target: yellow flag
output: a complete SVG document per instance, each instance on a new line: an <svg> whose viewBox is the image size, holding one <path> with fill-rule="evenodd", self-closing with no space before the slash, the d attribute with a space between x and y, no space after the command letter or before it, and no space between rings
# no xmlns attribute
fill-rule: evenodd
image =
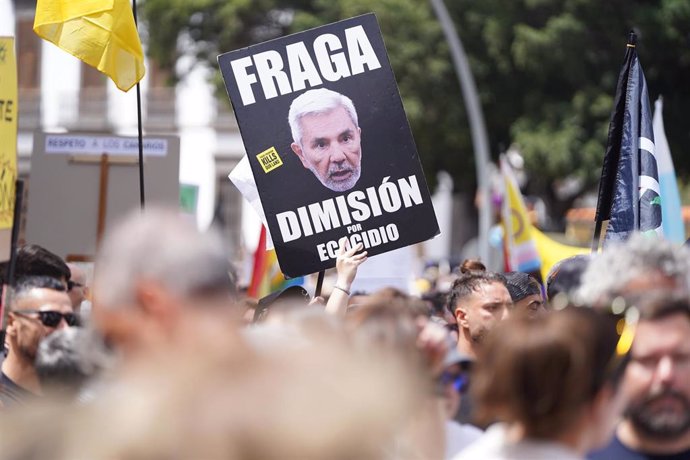
<svg viewBox="0 0 690 460"><path fill-rule="evenodd" d="M560 243L550 238L534 227L532 229L532 235L535 240L538 251L542 262L541 271L543 279L546 280L548 273L557 262L570 257L581 254L587 254L592 251L588 248L584 248L575 246L571 246Z"/></svg>
<svg viewBox="0 0 690 460"><path fill-rule="evenodd" d="M143 50L134 20L131 6L129 0L37 0L34 31L42 38L54 44L110 77L119 89L127 91L143 78L145 72Z"/></svg>
<svg viewBox="0 0 690 460"><path fill-rule="evenodd" d="M506 261L507 269L511 271L531 272L536 271L540 268L541 262L533 236L533 227L530 221L526 207L515 176L505 157L501 155L500 162L500 167L504 182L505 190L502 211L502 223L504 230Z"/></svg>
<svg viewBox="0 0 690 460"><path fill-rule="evenodd" d="M17 175L16 161L18 105L17 92L17 72L14 48L14 39L10 37L0 37L0 229L8 229L12 227L15 196L15 182ZM4 260L4 254L0 254L0 260Z"/></svg>

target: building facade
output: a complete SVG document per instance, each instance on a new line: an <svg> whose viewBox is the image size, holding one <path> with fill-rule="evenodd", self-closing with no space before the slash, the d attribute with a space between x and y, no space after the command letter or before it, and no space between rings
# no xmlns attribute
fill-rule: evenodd
<svg viewBox="0 0 690 460"><path fill-rule="evenodd" d="M31 205L30 182L30 162L35 132L72 132L135 136L137 132L136 90L122 93L106 76L53 45L39 38L33 31L36 1L20 0L0 0L0 36L14 36L18 70L19 101L18 136L18 175L25 180L25 208ZM225 235L233 260L239 260L256 245L255 241L245 241L242 232L242 198L228 179L228 174L245 153L237 125L228 100L216 98L208 78L211 70L199 67L194 69L175 88L167 85L168 75L156 67L153 62L147 61L147 73L141 84L143 128L145 135L172 134L180 137L180 183L197 188L196 221L201 230L216 224Z"/></svg>

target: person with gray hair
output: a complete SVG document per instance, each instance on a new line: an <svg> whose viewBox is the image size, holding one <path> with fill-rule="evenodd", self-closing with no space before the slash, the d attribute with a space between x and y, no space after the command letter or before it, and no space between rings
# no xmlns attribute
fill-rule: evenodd
<svg viewBox="0 0 690 460"><path fill-rule="evenodd" d="M205 312L215 313L228 311L234 300L236 290L231 267L220 236L212 230L202 234L198 231L194 222L185 219L173 210L147 208L145 212L134 211L107 233L96 260L94 281L93 314L94 323L109 341L126 349L138 349L159 339L165 342L181 336L183 327L189 327L190 315L197 317Z"/></svg>
<svg viewBox="0 0 690 460"><path fill-rule="evenodd" d="M64 398L71 400L75 399L83 400L88 399L88 394L85 390L109 365L112 357L99 336L92 331L81 328L66 328L55 332L41 341L36 355L35 368L44 393L53 396Z"/></svg>
<svg viewBox="0 0 690 460"><path fill-rule="evenodd" d="M310 170L321 183L330 190L338 192L346 191L355 186L361 175L361 130L358 123L358 117L353 103L350 98L331 90L321 88L307 91L293 100L289 110L288 119L293 139L291 149L299 158L305 168Z"/></svg>
<svg viewBox="0 0 690 460"><path fill-rule="evenodd" d="M608 301L618 296L624 297L641 293L649 289L674 290L687 291L690 272L690 251L658 237L650 238L640 234L634 234L625 243L608 247L596 257L591 259L581 279L581 285L577 292L576 302L590 304Z"/></svg>

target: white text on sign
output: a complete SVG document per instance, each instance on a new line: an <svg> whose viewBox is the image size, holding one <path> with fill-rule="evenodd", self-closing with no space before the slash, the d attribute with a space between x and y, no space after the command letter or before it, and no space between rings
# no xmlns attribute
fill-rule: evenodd
<svg viewBox="0 0 690 460"><path fill-rule="evenodd" d="M257 102L252 85L260 83L265 99L269 99L305 89L308 83L311 88L322 85L324 80L332 82L365 72L365 66L370 70L379 69L381 65L363 27L359 25L345 30L345 50L338 36L331 34L323 34L314 39L313 46L316 64L303 41L285 46L288 62L287 72L281 54L274 50L266 51L232 61L231 65L243 105L249 105ZM255 71L250 70L253 66Z"/></svg>

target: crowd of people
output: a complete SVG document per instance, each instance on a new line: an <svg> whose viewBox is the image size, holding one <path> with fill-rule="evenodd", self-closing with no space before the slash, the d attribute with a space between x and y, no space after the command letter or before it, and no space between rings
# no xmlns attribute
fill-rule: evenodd
<svg viewBox="0 0 690 460"><path fill-rule="evenodd" d="M350 248L344 238L337 254L335 287L327 298L311 298L302 287L293 287L262 299L248 299L238 284L220 236L212 231L202 233L171 210L151 209L131 214L106 234L90 273L39 246L28 244L17 251L14 280L4 296L5 353L0 376L0 459L186 458L263 459L586 459L690 459L690 251L659 239L637 235L596 255L575 257L558 263L543 283L528 273L492 273L477 259L463 262L447 292L421 299L392 288L351 296L352 283L367 256L360 245Z"/></svg>

